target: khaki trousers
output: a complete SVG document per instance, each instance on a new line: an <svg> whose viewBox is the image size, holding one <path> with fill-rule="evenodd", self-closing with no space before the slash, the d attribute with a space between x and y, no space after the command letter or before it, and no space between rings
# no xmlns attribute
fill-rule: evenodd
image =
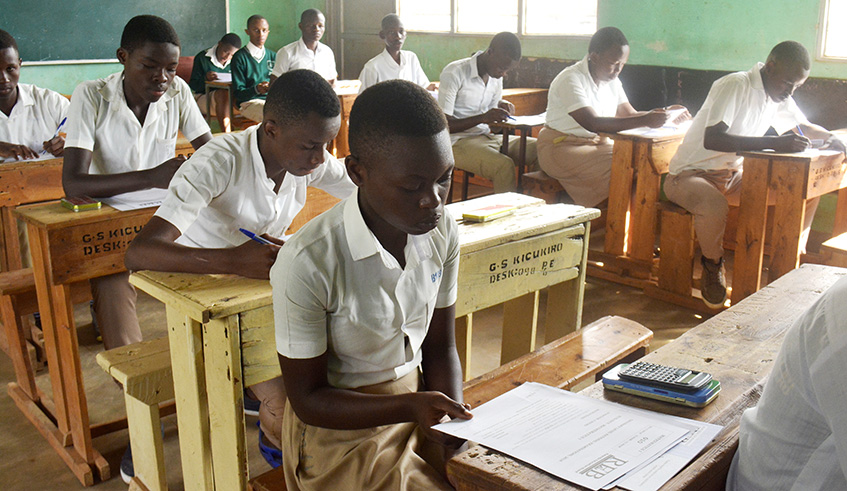
<svg viewBox="0 0 847 491"><path fill-rule="evenodd" d="M519 157L520 147L520 136L509 136L509 150L508 155L500 152L502 141L502 135L487 134L489 135L478 135L462 138L452 145L456 168L476 174L492 181L495 193L507 192L516 190L515 166ZM535 138L527 138L525 172L537 167L538 161Z"/></svg>
<svg viewBox="0 0 847 491"><path fill-rule="evenodd" d="M106 350L142 341L142 336L136 310L137 291L128 281L130 272L124 272L90 280L96 318Z"/></svg>
<svg viewBox="0 0 847 491"><path fill-rule="evenodd" d="M551 177L556 178L576 204L588 207L596 206L608 198L611 172L613 143L606 137L583 138L565 134L545 126L540 132L537 143L539 164L542 170Z"/></svg>

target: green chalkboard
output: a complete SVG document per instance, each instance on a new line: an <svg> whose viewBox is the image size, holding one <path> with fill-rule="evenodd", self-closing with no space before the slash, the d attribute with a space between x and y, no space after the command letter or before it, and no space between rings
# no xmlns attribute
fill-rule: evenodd
<svg viewBox="0 0 847 491"><path fill-rule="evenodd" d="M24 62L101 59L115 59L123 28L127 21L136 15L147 14L157 15L169 21L177 31L182 47L182 55L191 56L215 43L227 32L226 19L226 0L0 0L0 27L14 36L18 44L21 56Z"/></svg>

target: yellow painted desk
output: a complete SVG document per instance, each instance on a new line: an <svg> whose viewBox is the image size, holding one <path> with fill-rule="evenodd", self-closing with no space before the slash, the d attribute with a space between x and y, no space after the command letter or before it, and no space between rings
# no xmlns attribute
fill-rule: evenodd
<svg viewBox="0 0 847 491"><path fill-rule="evenodd" d="M800 256L800 241L806 204L806 200L818 197L833 191L838 191L838 201L835 220L834 235L842 233L847 225L847 164L842 153L813 151L806 153L782 154L771 152L739 152L743 158L744 177L742 184L732 283L732 303L737 303L760 288L769 195L775 200L772 236L772 256L768 276L771 281L798 267Z"/></svg>
<svg viewBox="0 0 847 491"><path fill-rule="evenodd" d="M268 281L248 279L232 275L202 275L141 271L131 275L130 283L166 304L185 489L247 489L246 451L244 445L243 387L278 376L280 372L275 348L271 291ZM600 214L597 210L565 205L545 205L542 200L510 193L507 197L521 207L512 222L499 220L500 233L493 233L491 224L461 225L459 291L456 307L457 317L469 319L473 311L508 301L504 330L506 356L512 359L531 351L535 338L539 289L550 284L568 286L549 292L556 305L548 305L548 319L562 319L547 326L547 339L553 339L580 326L586 244L583 237L588 221ZM470 347L470 321L464 334L457 334L458 341Z"/></svg>
<svg viewBox="0 0 847 491"><path fill-rule="evenodd" d="M53 447L84 485L93 485L95 469L102 481L111 476L109 465L92 443L92 438L126 427L125 419L94 425L90 423L80 364L78 342L73 317L73 291L79 288L88 289L88 279L125 271L123 258L126 247L154 213L154 208L122 212L105 205L99 210L74 213L55 203L23 206L15 210L27 225L33 260L33 267L53 398L40 393L28 394L13 383L9 385L9 392L17 405Z"/></svg>
<svg viewBox="0 0 847 491"><path fill-rule="evenodd" d="M588 396L668 414L724 425L725 429L711 445L675 477L660 489L667 491L674 490L723 491L727 472L738 442L738 425L743 410L756 404L787 329L829 287L847 274L847 269L805 264L738 304L690 330L679 338L646 356L645 361L706 371L713 374L723 387L719 396L705 408L697 409L615 392L605 392L600 381L580 392ZM496 451L477 445L448 462L448 477L457 490L507 490L512 491L585 489L566 482Z"/></svg>

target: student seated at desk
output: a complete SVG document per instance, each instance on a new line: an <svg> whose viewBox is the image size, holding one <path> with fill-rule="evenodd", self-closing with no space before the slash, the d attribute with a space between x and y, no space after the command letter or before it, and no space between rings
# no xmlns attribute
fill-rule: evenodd
<svg viewBox="0 0 847 491"><path fill-rule="evenodd" d="M560 72L550 85L545 125L538 137L538 161L542 170L559 181L574 203L593 208L608 199L612 162L613 143L596 133L605 132L611 133L644 126L660 127L668 121L668 113L662 109L645 112L636 111L629 102L618 77L629 56L629 44L623 33L615 27L605 27L598 30L590 40L587 56Z"/></svg>
<svg viewBox="0 0 847 491"><path fill-rule="evenodd" d="M447 116L455 160L456 168L482 176L492 181L495 194L516 190L515 162L520 148L518 135L510 137L509 155L500 153L502 138L492 133L488 124L506 121L514 111L514 105L502 99L502 77L519 63L521 56L521 45L516 35L508 32L502 32L494 36L486 52L478 52L471 57L449 63L441 72L438 99L439 104ZM529 169L535 167L537 162L535 138L527 138L526 163Z"/></svg>
<svg viewBox="0 0 847 491"><path fill-rule="evenodd" d="M62 156L65 140L62 135L57 135L59 128L66 116L70 103L65 97L51 90L37 87L29 84L19 84L21 61L16 40L7 32L0 29L0 114L0 163L4 160L29 160L41 158L45 152L57 157Z"/></svg>
<svg viewBox="0 0 847 491"><path fill-rule="evenodd" d="M826 491L847 489L847 378L847 301L847 278L843 278L822 295L815 304L798 319L785 335L782 347L756 407L745 410L740 423L738 448L729 471L726 486L727 491Z"/></svg>
<svg viewBox="0 0 847 491"><path fill-rule="evenodd" d="M431 95L411 82L395 80L374 85L357 98L350 116L350 154L345 165L359 191L304 226L283 246L271 271L277 347L288 399L283 422L283 463L287 490L369 489L452 489L443 477L444 461L463 443L430 429L445 417L470 419L469 405L463 404L461 370L455 345L454 328L459 249L457 223L444 207L450 185L453 161L446 121Z"/></svg>
<svg viewBox="0 0 847 491"><path fill-rule="evenodd" d="M276 59L276 53L264 47L269 31L268 21L260 15L253 15L247 19L247 27L245 31L249 37L250 41L233 55L232 65L233 89L235 96L235 101L241 114L248 119L261 122L265 100L269 87L269 78Z"/></svg>
<svg viewBox="0 0 847 491"><path fill-rule="evenodd" d="M276 63L270 76L271 83L283 73L297 69L307 69L316 71L333 86L338 75L333 50L320 41L325 31L325 18L323 13L316 9L307 9L302 14L298 26L301 32L300 39L281 48L276 55Z"/></svg>
<svg viewBox="0 0 847 491"><path fill-rule="evenodd" d="M228 33L214 46L197 54L194 58L194 63L189 83L201 112L205 116L207 105L212 116L216 116L222 131L230 132L230 106L229 91L217 89L206 93L206 81L214 81L219 79L218 73L231 74L230 62L234 54L241 48L242 44L240 37L233 33Z"/></svg>
<svg viewBox="0 0 847 491"><path fill-rule="evenodd" d="M693 120L691 127L670 163L669 175L664 184L664 191L668 198L693 214L695 231L702 253L701 293L705 304L714 308L722 306L726 298L726 285L723 273L723 240L729 205L737 205L740 199L743 160L735 152L770 149L780 152L799 152L811 147L809 138L826 139L826 146L844 152L844 145L823 127L809 123L792 98L794 91L803 84L809 75L810 59L808 52L799 42L785 41L775 46L764 64L758 63L748 71L732 73L715 81L702 107ZM804 248L818 202L817 198L807 202L801 246ZM780 136L764 136L772 126ZM804 136L791 130L800 128Z"/></svg>
<svg viewBox="0 0 847 491"><path fill-rule="evenodd" d="M67 197L84 196L103 197L149 188L165 188L185 158L174 158L177 137L180 130L196 150L211 139L209 128L202 116L187 84L175 75L180 53L180 42L172 26L166 20L150 15L134 16L124 28L116 57L125 69L106 78L82 83L74 91L69 112L63 171L63 186ZM95 313L106 350L141 341L142 337L136 310L136 291L128 282L128 271L90 280ZM132 475L131 455L128 448L120 468L126 483Z"/></svg>
<svg viewBox="0 0 847 491"><path fill-rule="evenodd" d="M395 14L388 14L382 18L379 36L385 43L385 49L378 55L367 62L358 77L361 83L359 93L379 82L396 79L408 80L429 90L435 90L435 84L431 84L425 74L415 53L410 51L401 50L406 38L406 32L403 24L399 16Z"/></svg>
<svg viewBox="0 0 847 491"><path fill-rule="evenodd" d="M240 133L218 137L198 151L181 167L171 182L168 195L151 220L131 243L125 258L127 268L200 273L227 273L267 279L286 230L305 204L308 186L320 188L339 198L347 198L355 189L343 165L326 151L326 144L334 138L340 126L340 104L332 88L317 73L307 70L296 70L282 75L270 89L264 109L263 122ZM280 464L280 456L268 458L273 452L267 447L278 449L280 445L280 428L285 400L281 378L252 386L252 391L262 403L259 409L261 427L268 442L260 441L263 454L275 468ZM263 245L247 238L238 228L244 228L273 241L273 245Z"/></svg>

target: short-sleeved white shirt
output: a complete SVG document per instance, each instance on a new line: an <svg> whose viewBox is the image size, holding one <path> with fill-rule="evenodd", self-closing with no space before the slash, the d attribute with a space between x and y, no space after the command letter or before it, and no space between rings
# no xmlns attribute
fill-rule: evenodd
<svg viewBox="0 0 847 491"><path fill-rule="evenodd" d="M593 138L596 134L585 129L569 114L584 107L591 107L599 117L616 117L618 107L628 101L619 78L604 82L596 83L590 73L586 57L561 71L554 79L550 86L546 116L546 125L560 132L580 137Z"/></svg>
<svg viewBox="0 0 847 491"><path fill-rule="evenodd" d="M484 82L478 71L477 58L482 54L481 50L470 57L452 62L445 67L441 73L439 82L438 101L445 114L461 119L482 114L496 107L502 96L502 78L488 77L488 83ZM453 143L465 137L490 133L490 129L487 124L480 124L462 132L450 134Z"/></svg>
<svg viewBox="0 0 847 491"><path fill-rule="evenodd" d="M397 379L415 370L422 361L421 348L435 308L447 308L455 303L459 256L458 227L446 209L437 227L424 235L409 235L404 253L407 266L401 268L397 260L385 250L364 222L357 199L358 192L308 223L282 248L270 273L273 296L277 348L279 353L289 358L306 359L328 353L328 381L333 387L355 388Z"/></svg>
<svg viewBox="0 0 847 491"><path fill-rule="evenodd" d="M261 235L266 233L275 237L282 237L292 221L305 205L308 186L318 187L339 198L347 198L356 188L348 177L344 166L325 151L325 162L309 175L299 177L286 172L278 192L274 191L275 183L268 176L258 146L257 132L260 126L254 126L244 131L216 137L195 152L180 168L171 181L166 198L155 214L172 224L183 234L176 242L188 246L206 248L226 248L238 246L250 239L238 231L240 227Z"/></svg>
<svg viewBox="0 0 847 491"><path fill-rule="evenodd" d="M361 82L360 93L369 87L383 81L398 79L407 80L425 88L429 85L429 81L426 76L415 53L410 51L400 50L400 64L394 60L387 50L383 50L381 53L370 60L365 64L359 76Z"/></svg>
<svg viewBox="0 0 847 491"><path fill-rule="evenodd" d="M714 82L702 107L693 120L691 126L677 152L670 162L669 172L675 175L688 170L708 170L739 169L743 159L734 153L707 150L704 146L705 129L722 122L728 126L727 134L746 137L763 137L770 126L781 134L799 124L808 124L807 120L796 104L792 97L778 103L773 101L767 94L763 86L760 71L765 64L759 63L749 71L732 73L721 78Z"/></svg>
<svg viewBox="0 0 847 491"><path fill-rule="evenodd" d="M8 116L0 111L0 142L25 145L40 155L43 148L43 142L52 139L60 123L67 115L70 103L67 98L54 91L28 84L18 83L18 99ZM15 160L13 156L10 160Z"/></svg>
<svg viewBox="0 0 847 491"><path fill-rule="evenodd" d="M153 168L174 157L177 137L180 130L190 142L210 130L186 82L176 76L166 92L157 102L149 104L143 127L126 103L123 87L123 71L98 80L82 82L75 90L71 101L67 125L66 147L81 148L93 152L89 174L112 174L142 170Z"/></svg>
<svg viewBox="0 0 847 491"><path fill-rule="evenodd" d="M278 77L284 73L297 69L307 69L312 70L320 74L325 80L332 80L337 78L336 64L333 51L329 46L319 42L315 51L310 50L305 44L302 38L283 47L277 52L276 63L271 74Z"/></svg>
<svg viewBox="0 0 847 491"><path fill-rule="evenodd" d="M847 290L847 278L842 278L796 321L786 334L778 356L756 407L745 410L740 421L739 444L727 480L727 491L823 491L847 489L847 391Z"/></svg>

